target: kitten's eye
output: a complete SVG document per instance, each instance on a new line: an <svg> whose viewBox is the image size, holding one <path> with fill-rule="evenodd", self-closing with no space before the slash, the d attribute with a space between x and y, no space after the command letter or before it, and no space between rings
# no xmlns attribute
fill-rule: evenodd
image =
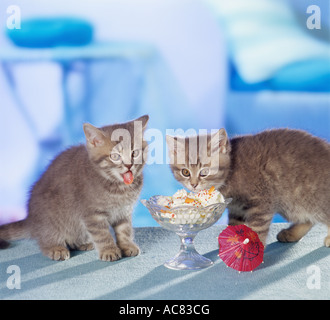
<svg viewBox="0 0 330 320"><path fill-rule="evenodd" d="M114 153L110 154L110 156L111 160L115 161L119 161L121 157L118 153Z"/></svg>
<svg viewBox="0 0 330 320"><path fill-rule="evenodd" d="M209 175L209 169L205 168L200 171L200 175L201 177L205 177Z"/></svg>
<svg viewBox="0 0 330 320"><path fill-rule="evenodd" d="M139 156L141 151L139 150L135 150L132 152L132 156L135 158Z"/></svg>
<svg viewBox="0 0 330 320"><path fill-rule="evenodd" d="M184 177L189 177L190 175L190 173L188 169L185 168L181 170L181 172Z"/></svg>

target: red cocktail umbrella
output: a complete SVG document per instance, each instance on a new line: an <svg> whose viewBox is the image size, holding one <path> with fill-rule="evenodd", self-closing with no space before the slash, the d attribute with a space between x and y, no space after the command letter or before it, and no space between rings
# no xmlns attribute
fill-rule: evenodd
<svg viewBox="0 0 330 320"><path fill-rule="evenodd" d="M219 256L226 264L228 266L239 271L251 271L257 267L263 261L264 247L257 234L250 228L245 225L237 225L235 226L229 226L222 232L220 234L218 238L219 244Z"/></svg>

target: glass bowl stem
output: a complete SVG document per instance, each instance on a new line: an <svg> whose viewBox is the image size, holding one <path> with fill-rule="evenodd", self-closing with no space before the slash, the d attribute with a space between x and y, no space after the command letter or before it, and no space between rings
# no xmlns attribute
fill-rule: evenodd
<svg viewBox="0 0 330 320"><path fill-rule="evenodd" d="M180 238L181 242L180 250L178 254L164 263L164 266L171 269L180 270L197 270L209 267L214 264L211 260L204 257L197 252L194 245L194 239L197 233L193 234L186 235L178 234Z"/></svg>

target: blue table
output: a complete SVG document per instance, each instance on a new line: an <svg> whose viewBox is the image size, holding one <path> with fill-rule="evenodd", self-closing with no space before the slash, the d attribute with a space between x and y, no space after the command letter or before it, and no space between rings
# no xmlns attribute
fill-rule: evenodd
<svg viewBox="0 0 330 320"><path fill-rule="evenodd" d="M0 62L9 83L11 91L19 109L35 138L38 139L35 125L23 101L18 94L12 70L13 65L20 63L57 62L62 69L62 87L64 99L64 119L61 130L62 138L62 144L67 145L77 141L82 135L82 123L89 119L89 105L90 99L93 93L90 75L90 65L92 62L104 60L116 62L120 61L131 65L131 67L137 69L136 74L137 81L143 83L143 73L147 64L152 61L156 55L156 51L151 45L135 43L128 43L110 42L106 43L95 43L84 46L74 47L60 47L41 49L34 49L14 47L5 47L0 50ZM79 106L72 105L70 101L67 83L71 72L78 71L83 75L84 89L84 95L80 100L81 102ZM45 148L50 141L40 141L41 148ZM140 98L136 97L137 101Z"/></svg>

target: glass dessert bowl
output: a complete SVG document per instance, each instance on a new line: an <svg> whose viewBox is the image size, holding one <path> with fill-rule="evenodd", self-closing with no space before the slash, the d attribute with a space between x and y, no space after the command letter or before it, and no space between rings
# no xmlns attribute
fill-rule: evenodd
<svg viewBox="0 0 330 320"><path fill-rule="evenodd" d="M163 203L164 196L154 196L147 200L141 200L142 204L147 207L155 221L164 228L175 232L180 238L181 244L179 253L164 263L164 266L171 269L182 270L196 270L209 267L214 264L211 260L199 254L196 250L194 244L194 239L198 232L211 226L218 221L229 203L231 202L231 199L223 199L222 202L210 204L206 206L182 205L172 207L160 205L159 203Z"/></svg>

